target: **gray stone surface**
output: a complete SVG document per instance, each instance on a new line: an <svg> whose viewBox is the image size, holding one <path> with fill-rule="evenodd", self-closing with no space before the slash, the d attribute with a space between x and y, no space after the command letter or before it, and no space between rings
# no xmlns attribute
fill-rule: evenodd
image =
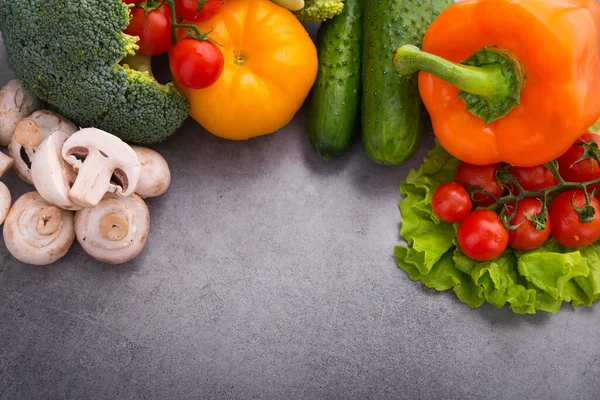
<svg viewBox="0 0 600 400"><path fill-rule="evenodd" d="M574 310L567 307L558 315L519 316L487 306L471 311L451 294L437 294L409 280L405 273L396 268L392 253L399 239L398 184L411 166L416 166L432 142L430 135L413 161L402 167L381 167L369 162L358 144L342 159L326 163L315 156L304 133L302 112L289 126L274 135L239 144L217 139L190 122L175 136L157 148L171 164L174 177L172 189L162 198L149 200L153 224L146 251L134 263L117 267L101 265L85 255L77 244L58 264L42 268L23 265L10 256L0 239L0 399L288 399L599 399L600 348L599 308ZM15 197L31 189L10 173L4 179ZM0 85L13 77L0 50Z"/></svg>

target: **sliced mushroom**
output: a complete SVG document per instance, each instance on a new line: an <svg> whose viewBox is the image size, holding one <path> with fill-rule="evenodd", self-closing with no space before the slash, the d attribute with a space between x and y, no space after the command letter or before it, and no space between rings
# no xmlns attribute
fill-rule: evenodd
<svg viewBox="0 0 600 400"><path fill-rule="evenodd" d="M2 177L6 171L7 171L13 166L14 162L14 160L10 157L1 152L0 153L0 177Z"/></svg>
<svg viewBox="0 0 600 400"><path fill-rule="evenodd" d="M150 223L150 216L148 208L143 200L138 195L134 194L129 197L120 197L114 194L106 194L103 200L94 208L85 208L77 212L75 218L75 230L78 241L89 255L102 262L110 264L122 264L130 261L137 257L143 250L148 236Z"/></svg>
<svg viewBox="0 0 600 400"><path fill-rule="evenodd" d="M10 209L12 200L10 191L4 183L0 182L0 225L2 225L5 220Z"/></svg>
<svg viewBox="0 0 600 400"><path fill-rule="evenodd" d="M4 86L0 92L0 145L7 146L13 136L14 130L19 121L43 106L42 102L23 88L22 84L17 80L11 80Z"/></svg>
<svg viewBox="0 0 600 400"><path fill-rule="evenodd" d="M31 175L34 186L40 195L49 203L63 209L75 211L81 209L72 202L69 196L69 191L77 176L74 170L66 163L62 157L62 146L69 136L66 132L56 131L45 139L39 146L32 160L31 169Z"/></svg>
<svg viewBox="0 0 600 400"><path fill-rule="evenodd" d="M47 110L40 110L33 113L28 117L20 121L16 126L14 130L14 136L9 145L9 150L12 157L15 161L15 173L22 179L29 184L33 184L30 171L31 167L31 161L38 147L45 138L58 131L64 132L70 135L78 130L77 126L59 115Z"/></svg>
<svg viewBox="0 0 600 400"><path fill-rule="evenodd" d="M136 146L131 146L137 155L140 166L140 178L135 192L143 198L156 197L165 193L169 188L171 181L171 175L169 167L165 159L160 154L153 150L147 148Z"/></svg>
<svg viewBox="0 0 600 400"><path fill-rule="evenodd" d="M139 180L140 168L137 156L131 147L117 137L99 129L87 128L79 131L72 135L63 145L62 156L77 172L77 177L69 193L71 200L78 206L88 208L95 207L102 199L106 193L114 193L120 196L125 197L134 193Z"/></svg>
<svg viewBox="0 0 600 400"><path fill-rule="evenodd" d="M24 263L35 265L47 265L57 261L67 253L75 238L74 227L74 212L62 210L48 203L36 192L31 192L24 195L17 200L8 214L3 229L4 242L8 250L15 258Z"/></svg>

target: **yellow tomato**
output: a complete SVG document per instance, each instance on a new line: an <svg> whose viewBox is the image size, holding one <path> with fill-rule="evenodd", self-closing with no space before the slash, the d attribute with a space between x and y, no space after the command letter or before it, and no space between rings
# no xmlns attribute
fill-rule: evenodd
<svg viewBox="0 0 600 400"><path fill-rule="evenodd" d="M203 33L212 30L210 37L221 44L225 62L223 73L217 82L209 88L197 90L177 86L191 102L190 115L207 130L217 136L234 140L242 140L274 132L289 123L303 103L315 80L318 66L316 49L306 30L291 12L267 0L227 0L219 13L210 20L196 24Z"/></svg>

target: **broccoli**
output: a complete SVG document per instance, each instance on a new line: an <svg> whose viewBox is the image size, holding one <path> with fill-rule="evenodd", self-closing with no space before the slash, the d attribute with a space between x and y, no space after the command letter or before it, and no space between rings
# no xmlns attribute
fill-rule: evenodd
<svg viewBox="0 0 600 400"><path fill-rule="evenodd" d="M342 13L344 6L344 0L305 0L305 7L295 13L298 18L299 19L304 22L322 22L328 19L330 19Z"/></svg>
<svg viewBox="0 0 600 400"><path fill-rule="evenodd" d="M120 63L126 56L135 54L137 38L122 33L130 21L130 8L120 0L0 0L0 30L3 36L9 64L26 89L48 103L61 114L83 127L95 127L112 133L129 142L148 145L160 142L177 130L189 113L189 103L176 89L172 83L160 86L149 72L140 72Z"/></svg>

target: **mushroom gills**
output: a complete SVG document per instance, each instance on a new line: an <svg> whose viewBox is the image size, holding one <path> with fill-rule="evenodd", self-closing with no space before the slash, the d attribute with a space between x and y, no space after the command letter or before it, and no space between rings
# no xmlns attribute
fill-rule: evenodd
<svg viewBox="0 0 600 400"><path fill-rule="evenodd" d="M93 128L85 128L75 133L65 141L62 150L63 159L77 172L77 176L69 192L72 202L80 207L87 208L95 207L102 199L105 194L112 193L122 197L130 196L134 192L139 180L140 172L138 157L131 147L117 137L106 132Z"/></svg>

